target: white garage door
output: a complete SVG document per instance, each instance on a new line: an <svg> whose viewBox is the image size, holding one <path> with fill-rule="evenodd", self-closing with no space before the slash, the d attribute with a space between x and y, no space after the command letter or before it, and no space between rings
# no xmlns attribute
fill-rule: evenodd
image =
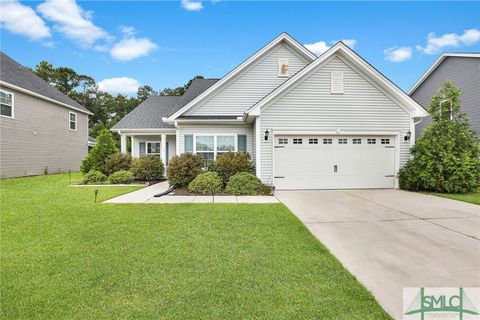
<svg viewBox="0 0 480 320"><path fill-rule="evenodd" d="M274 147L274 184L277 189L342 189L365 188L394 188L395 162L395 138L391 136L275 136Z"/></svg>

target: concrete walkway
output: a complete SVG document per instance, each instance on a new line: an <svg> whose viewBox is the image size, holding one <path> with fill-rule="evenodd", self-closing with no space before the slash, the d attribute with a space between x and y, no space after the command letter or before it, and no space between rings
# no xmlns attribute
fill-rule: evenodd
<svg viewBox="0 0 480 320"><path fill-rule="evenodd" d="M339 260L362 283L371 291L383 307L396 319L403 319L403 287L480 287L480 206L438 197L396 190L333 190L331 191L277 191L276 195Z"/></svg>
<svg viewBox="0 0 480 320"><path fill-rule="evenodd" d="M154 195L167 190L169 185L167 181L164 181L147 187L113 198L105 201L105 203L144 203L149 200L154 198Z"/></svg>
<svg viewBox="0 0 480 320"><path fill-rule="evenodd" d="M179 203L259 203L279 203L278 199L273 196L214 196L216 197L208 196L172 196L166 195L161 197L155 198L154 195L168 190L168 182L164 181L124 195L104 201L107 203L149 203L156 204Z"/></svg>

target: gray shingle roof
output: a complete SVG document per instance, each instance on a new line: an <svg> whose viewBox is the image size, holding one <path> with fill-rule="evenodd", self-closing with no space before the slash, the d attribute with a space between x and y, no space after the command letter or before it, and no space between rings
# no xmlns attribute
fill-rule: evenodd
<svg viewBox="0 0 480 320"><path fill-rule="evenodd" d="M15 61L4 53L0 51L0 80L35 93L84 111L89 112L86 108L81 105L60 91L49 84L26 68Z"/></svg>
<svg viewBox="0 0 480 320"><path fill-rule="evenodd" d="M132 129L155 128L174 128L173 124L168 124L162 121L162 117L168 117L180 109L185 105L218 81L218 79L195 79L192 83L183 96L151 96L129 113L116 124L111 129Z"/></svg>

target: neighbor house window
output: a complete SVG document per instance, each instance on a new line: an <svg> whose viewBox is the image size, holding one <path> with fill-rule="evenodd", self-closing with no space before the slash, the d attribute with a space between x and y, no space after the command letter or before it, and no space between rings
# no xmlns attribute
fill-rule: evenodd
<svg viewBox="0 0 480 320"><path fill-rule="evenodd" d="M215 141L215 136L196 136L196 140L195 149L196 153L202 156L203 159L205 164L208 164L214 161L215 157L215 147L214 149Z"/></svg>
<svg viewBox="0 0 480 320"><path fill-rule="evenodd" d="M246 154L247 152L247 136L245 135L238 135L237 137L238 153Z"/></svg>
<svg viewBox="0 0 480 320"><path fill-rule="evenodd" d="M77 130L77 114L73 112L69 112L69 129L72 130Z"/></svg>
<svg viewBox="0 0 480 320"><path fill-rule="evenodd" d="M0 90L0 101L1 111L0 115L4 117L14 118L14 99L13 94L2 90Z"/></svg>
<svg viewBox="0 0 480 320"><path fill-rule="evenodd" d="M287 58L280 58L282 59L278 59L278 75L282 77L288 77L289 73L289 62Z"/></svg>
<svg viewBox="0 0 480 320"><path fill-rule="evenodd" d="M193 135L185 135L184 138L184 145L185 153L193 153Z"/></svg>

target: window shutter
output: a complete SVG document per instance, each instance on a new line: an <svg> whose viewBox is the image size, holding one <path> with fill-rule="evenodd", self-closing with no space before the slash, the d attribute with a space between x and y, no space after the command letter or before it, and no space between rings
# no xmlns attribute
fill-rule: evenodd
<svg viewBox="0 0 480 320"><path fill-rule="evenodd" d="M247 152L246 147L247 141L246 143L247 138L246 135L238 135L238 153L241 153L245 154Z"/></svg>
<svg viewBox="0 0 480 320"><path fill-rule="evenodd" d="M193 153L193 135L185 135L184 138L184 152L187 153Z"/></svg>
<svg viewBox="0 0 480 320"><path fill-rule="evenodd" d="M287 58L282 58L278 59L278 75L281 76L287 76L289 75L288 71L289 66L289 62Z"/></svg>
<svg viewBox="0 0 480 320"><path fill-rule="evenodd" d="M339 71L334 71L332 72L331 73L331 93L344 93L344 77L343 72Z"/></svg>
<svg viewBox="0 0 480 320"><path fill-rule="evenodd" d="M139 145L140 156L141 156L145 155L146 151L145 148L146 150L145 142L140 142Z"/></svg>

